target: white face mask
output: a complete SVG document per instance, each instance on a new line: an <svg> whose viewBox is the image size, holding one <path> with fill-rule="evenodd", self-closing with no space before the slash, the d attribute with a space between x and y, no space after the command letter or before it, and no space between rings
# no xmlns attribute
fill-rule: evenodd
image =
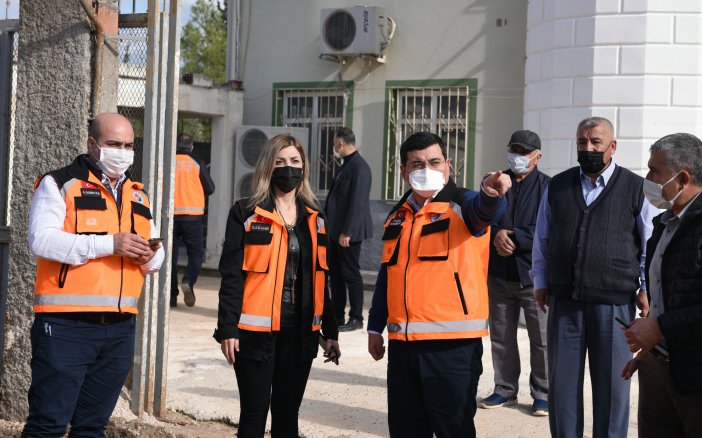
<svg viewBox="0 0 702 438"><path fill-rule="evenodd" d="M442 172L425 167L424 169L416 170L409 173L409 181L412 188L422 197L430 197L443 188L445 184L444 175Z"/></svg>
<svg viewBox="0 0 702 438"><path fill-rule="evenodd" d="M118 148L101 147L96 143L100 151L100 157L97 165L107 177L114 179L118 178L123 175L133 162L134 154L133 150Z"/></svg>
<svg viewBox="0 0 702 438"><path fill-rule="evenodd" d="M508 153L508 163L510 168L515 175L521 175L527 173L529 170L530 161L535 157L530 157L522 155L515 153Z"/></svg>
<svg viewBox="0 0 702 438"><path fill-rule="evenodd" d="M674 202L682 192L681 189L674 198L670 200L665 199L662 193L663 187L674 180L680 173L679 172L663 184L658 184L647 179L644 180L643 189L644 195L653 206L660 209L664 209L668 210L672 208Z"/></svg>

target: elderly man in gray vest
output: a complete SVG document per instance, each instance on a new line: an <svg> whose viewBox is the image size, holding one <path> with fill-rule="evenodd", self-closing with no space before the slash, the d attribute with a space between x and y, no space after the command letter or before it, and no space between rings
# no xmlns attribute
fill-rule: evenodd
<svg viewBox="0 0 702 438"><path fill-rule="evenodd" d="M544 194L539 209L532 254L532 271L535 297L543 311L549 305L547 328L550 426L552 437L583 437L583 384L586 352L589 360L593 399L593 437L627 437L630 383L619 378L619 373L632 356L615 318L629 321L634 318L635 302L645 316L649 311L644 276L646 242L651 234L653 217L659 213L645 198L643 192L643 178L615 164L613 159L617 146L612 123L605 118L591 117L580 122L577 129L577 153L579 165L554 176Z"/></svg>

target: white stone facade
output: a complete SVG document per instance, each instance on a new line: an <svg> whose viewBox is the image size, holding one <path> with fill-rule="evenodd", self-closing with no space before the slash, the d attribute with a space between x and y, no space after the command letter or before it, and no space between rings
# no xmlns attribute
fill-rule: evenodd
<svg viewBox="0 0 702 438"><path fill-rule="evenodd" d="M615 158L618 163L641 174L646 172L649 146L658 138L674 132L698 133L698 125L702 117L702 3L698 0L529 0L528 12L525 81L524 126L540 134L543 144L544 158L541 163L541 169L552 175L576 164L575 133L577 124L581 119L593 115L606 117L614 123L619 146Z"/></svg>

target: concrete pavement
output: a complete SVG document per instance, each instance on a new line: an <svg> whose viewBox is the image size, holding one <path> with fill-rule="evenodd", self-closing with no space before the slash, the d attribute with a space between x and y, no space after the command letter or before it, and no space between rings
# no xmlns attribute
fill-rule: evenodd
<svg viewBox="0 0 702 438"><path fill-rule="evenodd" d="M219 278L202 276L195 287L197 302L194 308L187 307L181 302L170 314L170 324L168 369L168 406L200 420L225 420L238 423L239 399L234 371L227 363L212 336L217 321L217 297ZM372 437L387 436L386 359L375 363L367 352L367 334L364 330L340 334L342 356L339 366L323 362L322 353L314 363L300 412L300 433L306 437ZM531 400L528 384L529 361L528 340L525 328L519 328L519 337L522 366L520 382L519 402L518 406L489 410L479 409L475 417L479 437L540 437L549 435L548 419L533 417L530 413ZM493 388L493 374L489 338L484 338L483 370L477 395L480 400L490 394ZM591 402L589 374L586 370L585 385L585 437L591 436ZM638 385L635 377L632 383L632 406L629 437L636 437L636 413ZM371 292L367 292L365 300L366 310L370 302Z"/></svg>

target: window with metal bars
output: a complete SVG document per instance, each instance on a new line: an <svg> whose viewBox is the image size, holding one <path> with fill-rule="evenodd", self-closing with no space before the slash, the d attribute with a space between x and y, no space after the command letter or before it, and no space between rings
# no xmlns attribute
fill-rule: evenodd
<svg viewBox="0 0 702 438"><path fill-rule="evenodd" d="M383 184L383 198L392 200L401 198L407 188L400 173L400 147L406 138L416 132L426 131L435 133L443 139L446 145L448 158L451 163L451 175L458 186L465 187L472 185L475 126L475 88L478 82L474 79L462 80L410 81L391 81L387 83L386 106L387 110Z"/></svg>
<svg viewBox="0 0 702 438"><path fill-rule="evenodd" d="M341 163L333 157L333 142L334 130L338 127L345 126L350 127L352 118L353 82L323 82L319 83L289 84L274 84L274 98L273 109L274 125L278 126L301 127L308 128L309 132L307 150L311 171L311 183L314 191L318 195L324 196L329 188L336 170Z"/></svg>

